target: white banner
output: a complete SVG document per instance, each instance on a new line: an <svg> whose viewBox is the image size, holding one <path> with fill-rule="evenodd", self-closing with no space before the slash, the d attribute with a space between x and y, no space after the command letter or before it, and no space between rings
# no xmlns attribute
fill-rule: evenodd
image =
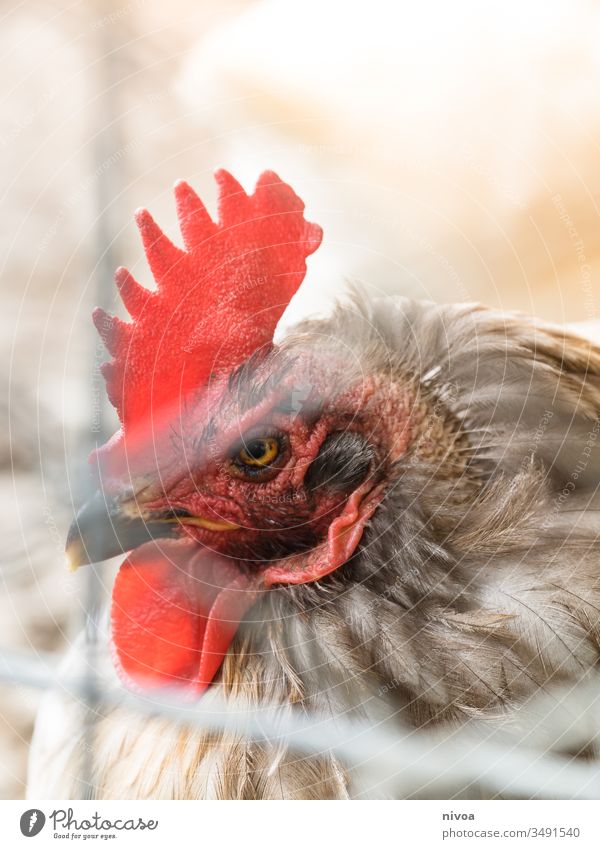
<svg viewBox="0 0 600 849"><path fill-rule="evenodd" d="M33 847L71 845L113 845L117 847L194 847L260 849L316 849L341 846L345 849L373 849L379 846L403 849L461 846L494 847L549 846L597 849L600 845L600 803L593 801L459 801L270 802L78 801L0 802L0 845L5 849L29 845Z"/></svg>

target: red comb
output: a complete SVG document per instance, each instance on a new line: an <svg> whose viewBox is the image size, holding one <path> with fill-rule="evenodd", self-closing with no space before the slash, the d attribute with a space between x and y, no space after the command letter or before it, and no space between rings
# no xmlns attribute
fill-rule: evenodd
<svg viewBox="0 0 600 849"><path fill-rule="evenodd" d="M214 223L200 199L185 181L175 185L177 211L185 250L178 248L166 237L145 209L135 214L148 262L157 284L156 292L140 286L126 269L117 269L116 280L122 299L133 320L129 324L97 308L93 319L113 360L102 366L111 403L116 407L125 431L204 385L210 375L229 370L263 346L271 343L276 325L307 271L305 260L320 244L322 233L320 226L307 222L303 216L304 205L291 188L271 171L261 174L253 194L248 196L236 180L222 169L215 174L219 189L219 223Z"/></svg>

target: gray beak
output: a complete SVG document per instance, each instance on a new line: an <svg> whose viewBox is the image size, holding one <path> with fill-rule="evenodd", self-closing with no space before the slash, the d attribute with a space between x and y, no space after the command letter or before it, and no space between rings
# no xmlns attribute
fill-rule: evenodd
<svg viewBox="0 0 600 849"><path fill-rule="evenodd" d="M145 520L141 517L125 513L121 506L110 500L99 490L78 512L69 530L65 549L68 566L73 571L82 565L98 562L123 554L154 538L161 537L172 537L177 535L177 522L170 517Z"/></svg>

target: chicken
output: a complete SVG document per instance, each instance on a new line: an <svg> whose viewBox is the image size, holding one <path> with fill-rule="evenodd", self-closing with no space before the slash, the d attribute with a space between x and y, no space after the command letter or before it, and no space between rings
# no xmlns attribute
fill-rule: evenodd
<svg viewBox="0 0 600 849"><path fill-rule="evenodd" d="M137 219L158 290L150 293L121 268L116 278L131 324L97 311L94 319L113 358L104 368L109 396L119 413L123 428L91 457L100 493L81 509L69 533L67 553L75 567L130 551L118 571L112 594L110 631L99 658L110 683L111 662L125 687L149 695L173 688L186 700L224 696L241 709L258 704L418 727L499 718L549 685L580 680L599 660L598 482L600 461L600 348L556 328L471 305L436 305L398 297L370 298L356 291L327 318L302 321L276 346L271 340L277 323L304 275L306 257L319 245L321 230L303 219L303 203L274 173L264 173L251 196L226 172L220 172L220 223L215 224L188 184L178 183L175 191L185 250L174 247L144 210ZM348 798L356 793L350 766L329 753L311 757L231 735L178 726L164 717L145 717L111 705L96 715L88 792L102 798ZM78 797L78 777L90 738L80 731L81 706L57 693L49 695L39 715L30 760L30 797ZM81 645L65 664L75 670Z"/></svg>

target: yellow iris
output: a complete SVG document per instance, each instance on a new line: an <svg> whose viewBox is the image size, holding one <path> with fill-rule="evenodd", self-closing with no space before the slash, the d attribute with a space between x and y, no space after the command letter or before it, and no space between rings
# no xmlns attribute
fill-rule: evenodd
<svg viewBox="0 0 600 849"><path fill-rule="evenodd" d="M278 457L280 448L278 439L274 437L250 439L240 451L238 457L242 464L255 467L264 467L270 465Z"/></svg>

